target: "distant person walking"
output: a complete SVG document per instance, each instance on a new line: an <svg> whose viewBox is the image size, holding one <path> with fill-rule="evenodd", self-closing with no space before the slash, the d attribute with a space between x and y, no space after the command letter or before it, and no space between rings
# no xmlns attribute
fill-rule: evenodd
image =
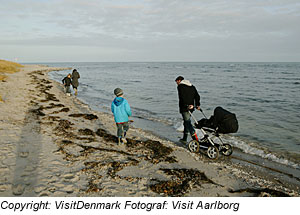
<svg viewBox="0 0 300 215"><path fill-rule="evenodd" d="M198 140L195 130L192 125L190 118L191 116L189 112L193 112L195 107L199 110L200 110L200 96L197 91L195 87L188 80L184 80L184 77L180 76L179 76L174 80L177 84L178 95L179 99L179 110L182 115L184 123L183 122L184 127L184 131L183 138L179 140L186 145L187 141L188 133L190 133L192 137L192 139Z"/></svg>
<svg viewBox="0 0 300 215"><path fill-rule="evenodd" d="M71 95L71 91L70 86L72 83L71 78L71 74L68 74L62 81L63 85L64 84L66 93L69 97Z"/></svg>
<svg viewBox="0 0 300 215"><path fill-rule="evenodd" d="M125 143L127 143L126 137L126 133L129 129L129 125L128 120L129 122L129 116L133 115L132 114L131 109L127 100L123 98L123 90L117 87L114 91L115 96L116 96L111 105L111 110L114 115L114 118L117 126L117 130L118 144Z"/></svg>
<svg viewBox="0 0 300 215"><path fill-rule="evenodd" d="M80 74L79 73L75 68L72 73L72 85L75 92L75 95L79 94L78 93L78 89L77 89L79 85L79 81L77 80L80 78Z"/></svg>

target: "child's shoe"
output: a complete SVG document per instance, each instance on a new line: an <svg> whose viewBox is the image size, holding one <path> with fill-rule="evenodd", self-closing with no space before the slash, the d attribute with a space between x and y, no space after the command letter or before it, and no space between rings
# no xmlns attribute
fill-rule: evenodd
<svg viewBox="0 0 300 215"><path fill-rule="evenodd" d="M118 140L117 145L121 145L122 141L120 137L118 137Z"/></svg>
<svg viewBox="0 0 300 215"><path fill-rule="evenodd" d="M126 144L127 142L126 138L124 136L121 140L123 144Z"/></svg>

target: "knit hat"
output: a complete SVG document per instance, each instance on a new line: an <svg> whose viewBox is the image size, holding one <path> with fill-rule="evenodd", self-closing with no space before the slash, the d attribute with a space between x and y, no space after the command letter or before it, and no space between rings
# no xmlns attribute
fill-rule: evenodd
<svg viewBox="0 0 300 215"><path fill-rule="evenodd" d="M178 76L175 80L175 81L179 81L180 79L180 81L184 80L184 77L182 76Z"/></svg>
<svg viewBox="0 0 300 215"><path fill-rule="evenodd" d="M123 90L119 88L117 88L114 90L114 94L117 96L119 96L123 95Z"/></svg>

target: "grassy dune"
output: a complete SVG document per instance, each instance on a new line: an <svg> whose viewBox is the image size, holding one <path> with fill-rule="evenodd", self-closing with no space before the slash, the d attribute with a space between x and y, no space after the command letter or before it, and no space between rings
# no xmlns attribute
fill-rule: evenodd
<svg viewBox="0 0 300 215"><path fill-rule="evenodd" d="M0 73L12 73L20 71L20 68L24 66L22 65L17 63L4 60L0 60Z"/></svg>
<svg viewBox="0 0 300 215"><path fill-rule="evenodd" d="M6 79L8 77L3 73L14 73L20 71L21 67L23 67L23 65L13 62L2 60L0 60L0 81L2 81ZM2 98L0 93L0 101L2 101Z"/></svg>

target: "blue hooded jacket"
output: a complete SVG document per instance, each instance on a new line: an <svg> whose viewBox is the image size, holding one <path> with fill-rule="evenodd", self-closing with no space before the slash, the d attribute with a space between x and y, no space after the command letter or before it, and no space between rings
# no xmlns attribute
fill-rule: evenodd
<svg viewBox="0 0 300 215"><path fill-rule="evenodd" d="M113 101L111 105L111 110L114 115L115 122L118 123L128 122L129 120L129 118L128 117L132 115L131 109L127 101L127 100L122 97L116 97Z"/></svg>

